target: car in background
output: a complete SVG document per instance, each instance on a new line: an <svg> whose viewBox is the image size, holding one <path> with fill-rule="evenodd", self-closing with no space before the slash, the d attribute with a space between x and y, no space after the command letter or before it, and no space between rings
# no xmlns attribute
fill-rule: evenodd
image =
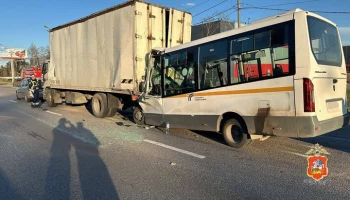
<svg viewBox="0 0 350 200"><path fill-rule="evenodd" d="M31 92L29 90L29 82L31 78L26 78L22 80L19 86L16 90L16 96L17 100L21 100L19 99L24 98L26 102L30 102L33 98L33 96ZM39 92L39 98L42 99L43 97L43 89L40 89ZM40 79L39 81L41 81Z"/></svg>

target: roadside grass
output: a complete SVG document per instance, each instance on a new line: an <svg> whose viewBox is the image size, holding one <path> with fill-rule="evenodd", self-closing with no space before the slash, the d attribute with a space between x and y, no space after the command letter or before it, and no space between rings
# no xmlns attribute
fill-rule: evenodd
<svg viewBox="0 0 350 200"><path fill-rule="evenodd" d="M7 80L3 79L0 78L0 85L12 85L12 81L11 80Z"/></svg>

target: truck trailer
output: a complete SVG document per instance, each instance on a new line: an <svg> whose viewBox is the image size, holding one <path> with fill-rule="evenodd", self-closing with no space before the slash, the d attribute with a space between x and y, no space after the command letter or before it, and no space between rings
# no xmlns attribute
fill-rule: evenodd
<svg viewBox="0 0 350 200"><path fill-rule="evenodd" d="M45 76L44 97L50 107L54 107L61 103L72 104L90 104L93 115L100 118L113 116L118 109L126 109L132 107L140 94L144 85L147 68L150 64L151 49L172 47L191 41L191 29L192 17L190 13L137 0L133 0L115 6L69 23L50 29L50 62Z"/></svg>

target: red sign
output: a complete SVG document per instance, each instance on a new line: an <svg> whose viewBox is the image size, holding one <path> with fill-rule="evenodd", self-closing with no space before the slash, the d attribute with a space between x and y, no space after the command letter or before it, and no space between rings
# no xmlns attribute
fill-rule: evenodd
<svg viewBox="0 0 350 200"><path fill-rule="evenodd" d="M308 162L307 175L317 181L321 180L324 177L328 175L328 170L327 163L328 159L324 156L311 156L307 158Z"/></svg>

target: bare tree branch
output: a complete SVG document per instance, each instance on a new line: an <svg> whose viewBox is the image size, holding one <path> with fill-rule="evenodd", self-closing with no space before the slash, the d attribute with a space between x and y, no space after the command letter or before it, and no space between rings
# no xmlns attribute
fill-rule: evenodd
<svg viewBox="0 0 350 200"><path fill-rule="evenodd" d="M224 29L227 30L234 29L234 24L231 23L228 15L226 15L222 12L214 12L213 14L202 19L202 22L206 22L203 25L203 31L205 36L209 36L215 34L216 31L220 28L220 24L219 21L221 20L226 22L228 23L224 23ZM227 27L228 26L230 27Z"/></svg>
<svg viewBox="0 0 350 200"><path fill-rule="evenodd" d="M34 43L29 47L28 51L28 54L30 58L30 65L35 66L41 66L46 60L50 58L50 50L49 46L44 47L40 47L38 48Z"/></svg>

